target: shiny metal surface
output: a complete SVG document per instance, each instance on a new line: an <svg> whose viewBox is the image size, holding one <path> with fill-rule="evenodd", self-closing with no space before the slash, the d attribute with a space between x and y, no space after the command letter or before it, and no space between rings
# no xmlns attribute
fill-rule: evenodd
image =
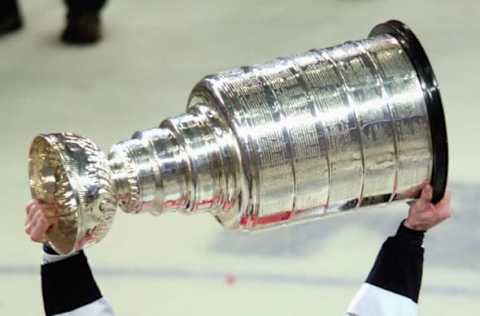
<svg viewBox="0 0 480 316"><path fill-rule="evenodd" d="M278 58L264 64L242 67L206 77L197 84L191 92L186 113L163 121L158 128L135 133L132 138L113 146L107 161L95 151L64 160L53 160L72 173L61 190L55 189L56 195L47 198L68 210L60 201L60 197L84 192L82 185L73 179L76 174L83 176L83 168L71 170L66 166L79 165L95 153L102 162L93 166L99 173L87 179L107 178L102 184L108 206L103 223L111 223L111 207L117 203L125 212L136 213L147 211L157 214L167 211L178 211L189 214L210 211L226 228L252 230L318 218L326 214L416 197L421 184L429 182L432 172L432 147L428 116L423 91L412 63L396 38L387 34L320 50L316 49L290 57ZM43 174L46 170L35 167L32 172L34 198L53 184ZM81 200L74 213L97 210ZM30 159L36 165L46 149L41 147ZM66 149L58 147L54 152L60 158ZM62 136L57 136L56 143L63 144ZM85 225L72 220L68 225ZM98 233L95 240L100 240L103 235Z"/></svg>
<svg viewBox="0 0 480 316"><path fill-rule="evenodd" d="M289 58L278 58L267 64L239 68L206 78L198 84L191 95L190 106L208 105L220 113L230 125L236 138L245 174L242 195L248 192L249 198L240 205L240 220L226 223L236 228L251 229L320 216L327 213L387 202L400 198L414 198L418 193L418 185L430 180L432 158L429 123L423 94L414 68L397 40L389 34L321 50L314 50Z"/></svg>
<svg viewBox="0 0 480 316"><path fill-rule="evenodd" d="M30 150L29 169L31 193L33 198L52 206L54 214L58 219L51 229L47 233L47 237L51 245L60 253L70 253L102 239L107 233L112 223L116 209L116 200L113 195L111 173L105 156L96 145L87 139L68 133L59 133L57 134L39 135L34 140Z"/></svg>

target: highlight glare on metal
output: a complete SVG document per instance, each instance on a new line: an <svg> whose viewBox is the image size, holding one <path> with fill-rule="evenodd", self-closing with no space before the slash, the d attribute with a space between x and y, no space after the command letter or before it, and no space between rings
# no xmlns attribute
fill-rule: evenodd
<svg viewBox="0 0 480 316"><path fill-rule="evenodd" d="M192 89L186 113L164 120L158 128L135 133L131 139L114 145L107 159L90 140L71 134L39 135L32 144L30 159L32 196L53 203L61 212L61 220L48 235L54 249L66 253L102 238L110 226L117 204L128 213L178 211L185 213L211 212L227 229L253 230L318 218L327 214L417 197L422 184L430 182L434 185L434 200L443 196L447 179L447 140L442 106L435 79L426 55L412 32L400 22L390 21L376 27L369 38L319 50L315 49L295 56L277 58L268 63L243 67L205 77Z"/></svg>

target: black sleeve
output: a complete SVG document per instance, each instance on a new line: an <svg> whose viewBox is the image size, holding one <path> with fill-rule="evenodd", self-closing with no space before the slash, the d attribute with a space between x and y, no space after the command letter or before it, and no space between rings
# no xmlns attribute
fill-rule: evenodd
<svg viewBox="0 0 480 316"><path fill-rule="evenodd" d="M42 288L45 312L47 316L68 312L100 299L102 296L93 276L83 251L75 255L59 261L42 265L41 270Z"/></svg>
<svg viewBox="0 0 480 316"><path fill-rule="evenodd" d="M396 235L387 239L383 245L377 257L374 265L365 283L367 283L409 298L418 303L423 271L423 262L424 250L422 245L425 232L415 231L404 226L404 222L402 222L397 231Z"/></svg>

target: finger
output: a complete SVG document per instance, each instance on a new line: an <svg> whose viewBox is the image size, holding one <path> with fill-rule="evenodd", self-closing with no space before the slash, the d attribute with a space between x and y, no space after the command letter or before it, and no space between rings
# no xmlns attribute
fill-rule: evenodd
<svg viewBox="0 0 480 316"><path fill-rule="evenodd" d="M32 223L27 223L29 224L25 225L25 229L24 230L27 235L30 235L30 233L33 227Z"/></svg>
<svg viewBox="0 0 480 316"><path fill-rule="evenodd" d="M40 211L35 211L37 210L31 211L32 215L30 219L29 218L25 226L25 233L29 235L30 235L36 224L38 220L38 215L36 215L40 213Z"/></svg>
<svg viewBox="0 0 480 316"><path fill-rule="evenodd" d="M41 219L46 219L46 215L45 215L42 207L38 207L34 213L32 219L33 222L35 222Z"/></svg>
<svg viewBox="0 0 480 316"><path fill-rule="evenodd" d="M433 191L432 186L429 184L427 184L422 190L420 198L421 199L429 202L430 200L431 202Z"/></svg>
<svg viewBox="0 0 480 316"><path fill-rule="evenodd" d="M25 208L28 215L30 209L35 205L35 201L33 200L31 201L27 204Z"/></svg>
<svg viewBox="0 0 480 316"><path fill-rule="evenodd" d="M32 230L30 236L33 241L35 241L40 242L44 240L46 231L47 231L49 226L48 221L44 218L40 218L36 223L36 224Z"/></svg>
<svg viewBox="0 0 480 316"><path fill-rule="evenodd" d="M32 217L35 211L38 207L38 204L34 201L32 201L32 202L28 204L26 208L27 214L27 220L30 220Z"/></svg>
<svg viewBox="0 0 480 316"><path fill-rule="evenodd" d="M33 231L40 221L46 219L44 216L44 215L40 209L35 209L35 211L32 211L32 218L29 220L27 226L26 224L25 232L30 235L31 235Z"/></svg>
<svg viewBox="0 0 480 316"><path fill-rule="evenodd" d="M439 218L446 219L452 216L452 208L450 204L450 195L448 192L443 199L435 206L435 212L437 217Z"/></svg>
<svg viewBox="0 0 480 316"><path fill-rule="evenodd" d="M27 226L29 222L30 217L29 214L28 209L27 211L27 215L25 216L24 225L25 226Z"/></svg>
<svg viewBox="0 0 480 316"><path fill-rule="evenodd" d="M451 198L451 194L450 192L446 192L444 196L441 201L437 203L436 207L439 208L450 208Z"/></svg>
<svg viewBox="0 0 480 316"><path fill-rule="evenodd" d="M27 215L25 221L24 225L27 227L28 226L32 224L37 213L41 212L40 211L37 205L32 205L34 206L30 207Z"/></svg>
<svg viewBox="0 0 480 316"><path fill-rule="evenodd" d="M418 201L417 199L413 205L412 204L411 211L414 213L422 213L428 211L430 208L430 203L427 201L423 199L418 199Z"/></svg>
<svg viewBox="0 0 480 316"><path fill-rule="evenodd" d="M30 220L25 226L25 233L28 235L30 235L36 224L36 220Z"/></svg>
<svg viewBox="0 0 480 316"><path fill-rule="evenodd" d="M34 210L37 206L36 202L34 201L30 201L25 207L26 214L27 218Z"/></svg>

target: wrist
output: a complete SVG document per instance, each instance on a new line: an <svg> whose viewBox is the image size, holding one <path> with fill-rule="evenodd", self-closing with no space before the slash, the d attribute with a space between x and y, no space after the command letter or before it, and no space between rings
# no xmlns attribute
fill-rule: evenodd
<svg viewBox="0 0 480 316"><path fill-rule="evenodd" d="M420 230L414 225L414 224L410 222L408 218L403 221L403 225L407 228L411 230L418 231Z"/></svg>
<svg viewBox="0 0 480 316"><path fill-rule="evenodd" d="M411 223L408 223L408 219L402 221L397 231L396 236L399 239L415 245L420 246L423 244L423 240L425 235L425 231L412 227L410 227Z"/></svg>
<svg viewBox="0 0 480 316"><path fill-rule="evenodd" d="M407 228L411 230L425 233L428 229L427 228L426 230L424 225L420 225L413 222L408 219L410 218L408 218L403 221L403 225Z"/></svg>

